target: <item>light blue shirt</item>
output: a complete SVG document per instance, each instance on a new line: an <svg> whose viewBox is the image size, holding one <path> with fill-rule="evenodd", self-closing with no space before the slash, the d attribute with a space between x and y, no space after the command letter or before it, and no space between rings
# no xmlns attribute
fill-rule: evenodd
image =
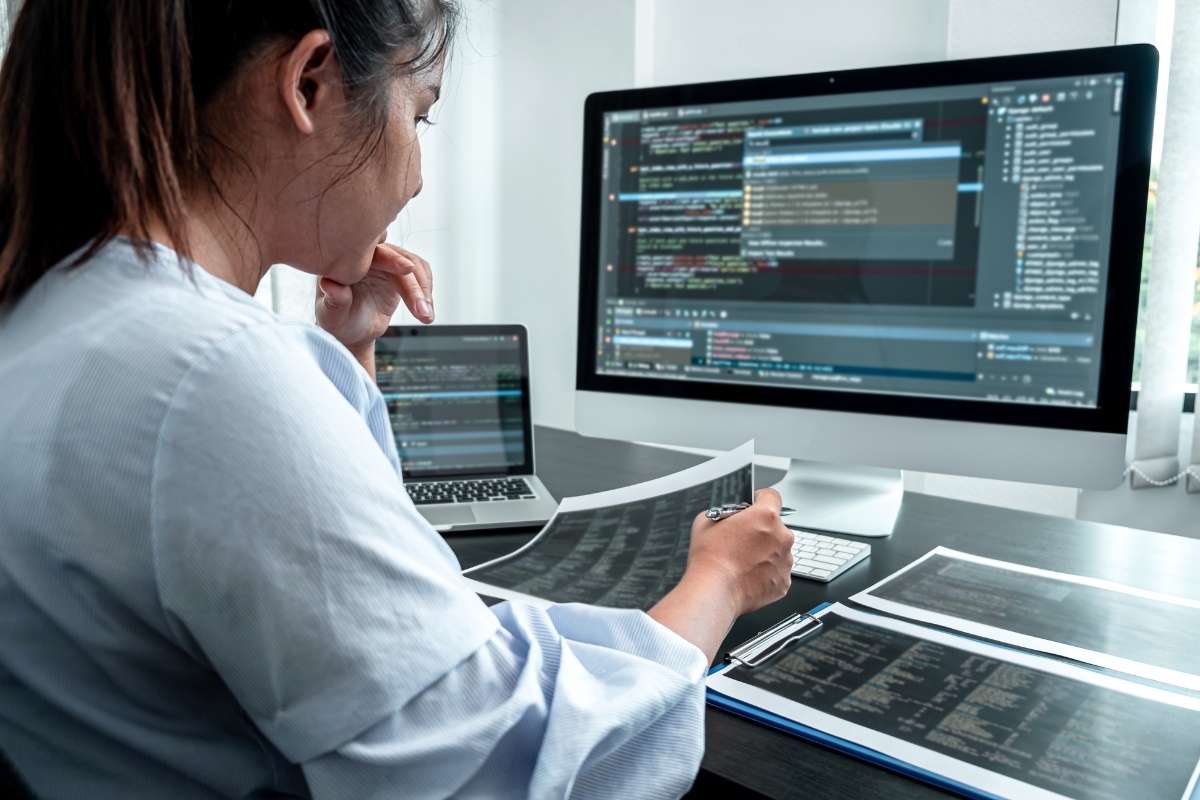
<svg viewBox="0 0 1200 800"><path fill-rule="evenodd" d="M140 263L129 243L118 239L81 268L52 271L0 320L0 745L41 798L508 798L675 797L687 789L702 757L704 657L699 650L641 613L563 604L546 611L515 603L488 608L464 585L455 556L415 510L402 486L384 403L369 376L332 337L312 325L280 320L241 291L194 266L186 279L173 253L159 247L151 263Z"/></svg>

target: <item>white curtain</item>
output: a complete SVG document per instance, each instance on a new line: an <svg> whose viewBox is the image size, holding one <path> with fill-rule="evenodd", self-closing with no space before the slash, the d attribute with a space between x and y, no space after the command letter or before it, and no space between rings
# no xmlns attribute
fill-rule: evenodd
<svg viewBox="0 0 1200 800"><path fill-rule="evenodd" d="M1200 238L1200 152L1195 133L1200 127L1200 50L1196 46L1200 30L1200 0L1177 0L1175 11L1167 106L1153 230L1152 253L1145 318L1145 341L1141 372L1135 456L1130 471L1133 488L1168 485L1176 481L1179 471L1179 435L1187 365L1198 242Z"/></svg>

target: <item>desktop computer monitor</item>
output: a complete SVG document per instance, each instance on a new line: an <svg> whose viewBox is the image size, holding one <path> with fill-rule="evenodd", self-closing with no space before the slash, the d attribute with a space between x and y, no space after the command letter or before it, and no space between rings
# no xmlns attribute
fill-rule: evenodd
<svg viewBox="0 0 1200 800"><path fill-rule="evenodd" d="M1141 267L1158 55L1148 44L1075 51L599 93L586 100L576 407L576 428L585 435L724 449L754 438L760 452L794 459L780 490L800 526L868 535L889 534L902 497L900 469L1094 488L1114 487L1122 478Z"/></svg>

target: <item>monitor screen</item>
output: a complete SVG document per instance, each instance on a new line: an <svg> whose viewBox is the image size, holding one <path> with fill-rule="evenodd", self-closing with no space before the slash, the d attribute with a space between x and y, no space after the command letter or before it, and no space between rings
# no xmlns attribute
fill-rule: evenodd
<svg viewBox="0 0 1200 800"><path fill-rule="evenodd" d="M393 328L375 342L376 382L386 402L404 477L427 478L493 474L532 474L526 348L522 329L518 326L440 326L431 328Z"/></svg>
<svg viewBox="0 0 1200 800"><path fill-rule="evenodd" d="M595 272L593 351L581 350L598 376L977 401L1096 408L1098 400L1120 135L1127 75L1112 71L1051 77L749 100L603 109L589 118L592 177L587 180L593 248L585 268Z"/></svg>

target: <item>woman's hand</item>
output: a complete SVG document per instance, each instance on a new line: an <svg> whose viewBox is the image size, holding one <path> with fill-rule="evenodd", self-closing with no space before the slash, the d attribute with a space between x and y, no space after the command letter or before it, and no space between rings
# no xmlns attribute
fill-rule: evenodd
<svg viewBox="0 0 1200 800"><path fill-rule="evenodd" d="M755 502L747 509L719 522L710 521L701 513L693 523L687 570L680 583L649 612L650 616L703 650L711 663L733 619L784 597L791 583L793 533L780 520L781 498L774 489L762 489L755 494Z"/></svg>
<svg viewBox="0 0 1200 800"><path fill-rule="evenodd" d="M386 331L401 298L414 316L426 324L433 322L432 275L428 263L422 258L395 245L382 243L376 246L370 270L357 284L345 285L323 276L318 280L315 310L317 323L346 346L359 362L374 376L374 341Z"/></svg>

